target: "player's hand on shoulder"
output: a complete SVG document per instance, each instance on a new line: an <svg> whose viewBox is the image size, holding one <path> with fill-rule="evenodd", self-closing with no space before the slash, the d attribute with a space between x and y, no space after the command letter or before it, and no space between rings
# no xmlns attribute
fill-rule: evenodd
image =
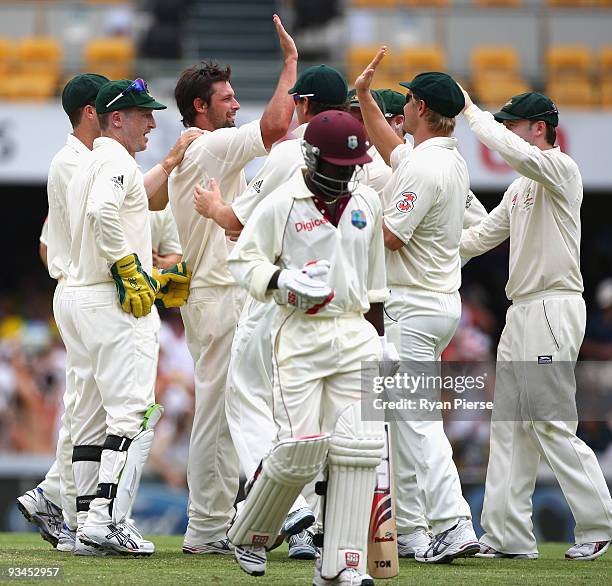
<svg viewBox="0 0 612 586"><path fill-rule="evenodd" d="M162 165L168 173L181 163L184 157L185 152L192 142L202 135L203 131L199 129L191 129L181 134L169 152Z"/></svg>
<svg viewBox="0 0 612 586"><path fill-rule="evenodd" d="M206 189L203 185L197 184L194 191L194 207L199 214L206 218L214 219L217 208L223 204L220 189L215 179L211 178L209 182L209 189Z"/></svg>

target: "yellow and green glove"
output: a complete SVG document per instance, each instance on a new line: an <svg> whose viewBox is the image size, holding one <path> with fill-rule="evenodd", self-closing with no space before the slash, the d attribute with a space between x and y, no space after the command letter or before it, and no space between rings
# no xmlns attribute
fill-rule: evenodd
<svg viewBox="0 0 612 586"><path fill-rule="evenodd" d="M167 269L160 271L153 269L153 276L159 283L160 287L156 297L155 303L158 307L165 308L180 307L188 300L191 274L187 267L186 263L183 261Z"/></svg>
<svg viewBox="0 0 612 586"><path fill-rule="evenodd" d="M111 268L111 274L114 280L118 292L120 305L125 312L130 313L138 318L149 314L160 286L158 282L144 271L136 254L129 254L113 264Z"/></svg>

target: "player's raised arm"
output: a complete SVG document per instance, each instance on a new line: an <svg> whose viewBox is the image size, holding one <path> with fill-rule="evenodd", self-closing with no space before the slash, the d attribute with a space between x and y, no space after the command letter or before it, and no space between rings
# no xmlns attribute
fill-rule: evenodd
<svg viewBox="0 0 612 586"><path fill-rule="evenodd" d="M293 98L288 93L289 89L295 84L297 73L298 52L295 43L290 35L285 30L279 17L275 14L273 18L283 56L283 66L275 92L268 104L260 121L261 134L265 148L269 150L275 142L282 138L287 132L293 116L294 108Z"/></svg>
<svg viewBox="0 0 612 586"><path fill-rule="evenodd" d="M395 148L403 143L402 139L395 133L389 125L384 115L376 103L370 92L370 87L376 68L385 56L387 48L383 46L379 50L372 61L355 81L355 86L365 126L370 139L385 162L389 165L391 153Z"/></svg>

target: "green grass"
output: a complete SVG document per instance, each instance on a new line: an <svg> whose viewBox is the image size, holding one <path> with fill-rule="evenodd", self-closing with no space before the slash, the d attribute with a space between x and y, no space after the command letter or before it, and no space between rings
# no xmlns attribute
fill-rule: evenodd
<svg viewBox="0 0 612 586"><path fill-rule="evenodd" d="M23 534L0 533L0 566L12 565L25 566L62 566L65 584L103 585L111 586L127 584L134 586L145 584L153 586L170 584L174 586L204 584L237 586L298 585L310 585L313 573L313 562L291 561L286 557L286 550L279 549L270 553L267 574L260 578L250 577L241 571L232 556L188 556L181 553L182 536L153 536L157 551L152 557L143 559L127 558L82 558L58 552L33 533ZM612 553L592 562L569 562L562 559L567 544L548 543L540 546L540 558L536 561L463 559L448 565L425 565L401 559L400 577L390 580L378 580L378 584L393 586L414 584L455 586L464 584L472 586L500 585L554 584L558 586L585 584L584 585L612 584ZM41 582L21 579L1 583L24 584Z"/></svg>

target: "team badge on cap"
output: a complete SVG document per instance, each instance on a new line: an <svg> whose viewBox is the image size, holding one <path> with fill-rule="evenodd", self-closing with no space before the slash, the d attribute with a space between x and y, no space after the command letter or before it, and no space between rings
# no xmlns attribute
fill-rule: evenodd
<svg viewBox="0 0 612 586"><path fill-rule="evenodd" d="M417 199L417 195L412 192L405 192L401 194L401 199L397 202L396 207L401 213L407 213L411 211L414 207L414 203Z"/></svg>
<svg viewBox="0 0 612 586"><path fill-rule="evenodd" d="M352 225L353 225L359 229L365 228L367 224L365 212L362 210L353 210L351 213L351 221Z"/></svg>
<svg viewBox="0 0 612 586"><path fill-rule="evenodd" d="M349 135L347 141L347 147L353 150L356 149L359 145L357 136L353 135Z"/></svg>

